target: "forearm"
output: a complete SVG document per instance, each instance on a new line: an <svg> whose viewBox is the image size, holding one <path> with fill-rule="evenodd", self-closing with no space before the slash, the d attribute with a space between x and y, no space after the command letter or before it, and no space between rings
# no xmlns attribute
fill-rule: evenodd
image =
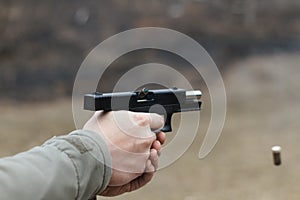
<svg viewBox="0 0 300 200"><path fill-rule="evenodd" d="M62 199L66 200L71 199L85 200L94 196L105 189L111 177L111 169L107 166L110 166L111 160L108 149L100 136L96 133L79 130L72 133L66 136L57 137L47 141L46 143L39 147L35 147L29 151L22 153L12 157L0 159L0 189L1 199L21 199L25 200L40 199Z"/></svg>

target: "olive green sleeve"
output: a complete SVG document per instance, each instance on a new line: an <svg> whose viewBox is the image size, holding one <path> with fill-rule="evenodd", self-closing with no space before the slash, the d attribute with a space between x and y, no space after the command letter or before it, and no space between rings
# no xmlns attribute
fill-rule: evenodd
<svg viewBox="0 0 300 200"><path fill-rule="evenodd" d="M96 133L88 131L78 130L65 136L55 137L45 142L42 146L36 147L26 152L21 153L14 156L0 159L0 199L20 200L18 199L27 200L87 200L93 198L107 187L109 181L111 176L111 158L107 147L103 139Z"/></svg>

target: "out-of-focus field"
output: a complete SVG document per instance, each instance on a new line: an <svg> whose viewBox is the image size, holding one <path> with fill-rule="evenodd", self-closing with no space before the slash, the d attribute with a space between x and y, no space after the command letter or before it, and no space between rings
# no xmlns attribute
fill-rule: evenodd
<svg viewBox="0 0 300 200"><path fill-rule="evenodd" d="M0 155L3 156L11 155L28 149L41 143L55 135L65 134L74 129L71 107L71 100L59 100L55 102L35 104L25 104L15 103L13 104L5 102L0 103L1 110L0 119Z"/></svg>
<svg viewBox="0 0 300 200"><path fill-rule="evenodd" d="M300 149L299 145L300 139L300 125L299 121L300 117L300 54L283 55L253 57L234 63L232 68L224 75L228 98L228 108L226 124L220 139L216 146L209 156L203 160L198 160L198 154L210 117L207 106L201 113L201 127L198 135L191 147L179 160L168 167L159 171L152 182L142 189L135 192L118 197L114 199L150 199L163 200L167 199L190 200L208 200L212 199L223 200L241 199L246 200L260 199L265 200L300 199L300 173L299 169L300 163ZM71 108L71 100L61 100L55 102L38 104L24 105L1 103L0 126L0 152L1 156L11 155L30 148L41 143L54 135L67 133L74 129ZM280 144L283 149L282 156L283 164L276 168L272 163L271 145ZM204 105L207 98L204 97Z"/></svg>

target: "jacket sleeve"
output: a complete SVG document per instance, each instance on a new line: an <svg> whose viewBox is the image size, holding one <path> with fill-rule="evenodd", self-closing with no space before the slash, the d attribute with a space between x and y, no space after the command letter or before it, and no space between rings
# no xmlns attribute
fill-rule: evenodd
<svg viewBox="0 0 300 200"><path fill-rule="evenodd" d="M87 200L95 197L99 193L103 191L107 186L111 176L111 158L107 146L101 137L96 133L88 131L79 130L71 133L65 136L55 137L45 142L42 146L36 147L26 152L21 153L14 156L0 159L0 199L19 200L19 199L26 200Z"/></svg>

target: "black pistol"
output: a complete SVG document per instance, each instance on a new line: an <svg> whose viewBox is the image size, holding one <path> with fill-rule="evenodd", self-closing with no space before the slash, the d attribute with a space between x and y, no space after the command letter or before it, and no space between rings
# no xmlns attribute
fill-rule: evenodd
<svg viewBox="0 0 300 200"><path fill-rule="evenodd" d="M128 92L106 93L100 93L98 92L90 94L86 94L84 97L84 110L99 111L97 110L109 111L126 110L136 112L145 112L156 113L165 116L165 124L161 131L166 132L172 132L171 120L173 113L182 112L192 111L196 111L201 109L201 103L200 99L202 95L200 90L187 91L183 89L175 88L169 89L165 89L149 90L146 88L144 88L139 91Z"/></svg>

